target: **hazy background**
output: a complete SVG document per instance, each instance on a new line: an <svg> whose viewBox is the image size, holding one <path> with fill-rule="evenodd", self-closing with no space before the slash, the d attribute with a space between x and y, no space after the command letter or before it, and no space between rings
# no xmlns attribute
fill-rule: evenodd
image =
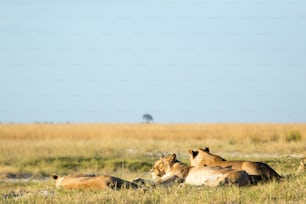
<svg viewBox="0 0 306 204"><path fill-rule="evenodd" d="M0 122L28 123L41 121L56 122L141 122L143 113L150 113L158 123L231 122L306 122L306 2L302 0L273 0L209 1L193 0L189 1L133 0L100 0L66 0L0 0Z"/></svg>

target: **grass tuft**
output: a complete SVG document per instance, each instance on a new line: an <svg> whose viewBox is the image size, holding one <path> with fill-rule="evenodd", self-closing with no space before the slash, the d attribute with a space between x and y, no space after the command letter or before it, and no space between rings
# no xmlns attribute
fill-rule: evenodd
<svg viewBox="0 0 306 204"><path fill-rule="evenodd" d="M292 142L297 142L302 140L302 137L300 132L296 130L292 130L288 132L287 133L285 136L285 141L289 143Z"/></svg>

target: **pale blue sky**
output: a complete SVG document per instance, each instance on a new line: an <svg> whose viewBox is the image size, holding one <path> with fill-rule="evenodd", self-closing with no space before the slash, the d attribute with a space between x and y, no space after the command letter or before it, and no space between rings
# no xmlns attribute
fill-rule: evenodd
<svg viewBox="0 0 306 204"><path fill-rule="evenodd" d="M156 123L255 122L306 122L306 0L266 0L260 1L192 0L188 1L156 0L100 0L69 0L0 0L0 122L30 123L39 121L62 122L126 122L133 123L141 122L143 113L151 113Z"/></svg>

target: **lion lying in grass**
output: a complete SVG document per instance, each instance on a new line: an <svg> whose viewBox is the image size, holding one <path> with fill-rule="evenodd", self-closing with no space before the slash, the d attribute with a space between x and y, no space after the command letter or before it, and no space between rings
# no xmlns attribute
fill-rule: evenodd
<svg viewBox="0 0 306 204"><path fill-rule="evenodd" d="M236 184L239 186L249 185L249 181L248 176L246 172L242 170L234 170L229 168L213 167L195 167L184 164L176 159L176 154L172 154L170 155L161 157L160 159L156 161L151 172L153 180L157 183L163 184L164 183L173 180L181 179L185 184L195 185L216 186L220 186L224 184Z"/></svg>
<svg viewBox="0 0 306 204"><path fill-rule="evenodd" d="M258 181L265 180L273 180L271 179L279 180L281 177L278 173L267 164L262 162L240 161L228 161L221 157L217 155L215 155L209 152L209 148L204 148L206 149L200 149L196 151L192 150L188 150L190 157L190 163L191 165L196 167L207 166L212 167L216 166L223 167L230 167L233 169L239 170L243 170L247 172L252 183L257 183Z"/></svg>
<svg viewBox="0 0 306 204"><path fill-rule="evenodd" d="M86 189L84 188L99 189L103 190L106 189L113 189L117 190L123 188L138 188L137 184L121 179L116 177L103 175L104 176L96 176L93 174L71 174L71 175L60 177L56 175L53 175L53 177L56 181L56 187L58 188L73 189Z"/></svg>

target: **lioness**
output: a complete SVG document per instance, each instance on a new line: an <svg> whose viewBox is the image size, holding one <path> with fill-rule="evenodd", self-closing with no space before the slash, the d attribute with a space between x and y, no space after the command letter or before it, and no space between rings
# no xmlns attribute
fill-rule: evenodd
<svg viewBox="0 0 306 204"><path fill-rule="evenodd" d="M88 175L82 174L71 174L71 175L60 177L56 175L53 175L53 177L56 181L56 187L58 188L73 189L83 189L87 188L96 189L111 189L132 188L138 188L137 184L121 179L116 177L103 175L103 176Z"/></svg>
<svg viewBox="0 0 306 204"><path fill-rule="evenodd" d="M206 147L205 149L200 149L196 151L192 150L188 150L190 157L190 162L191 166L199 167L204 166L208 166L212 167L215 166L226 167L230 167L233 169L239 170L243 170L247 172L252 183L255 183L261 180L269 180L274 179L278 180L282 177L267 164L262 162L240 161L228 161L221 157L217 155L215 155L209 152L209 148Z"/></svg>
<svg viewBox="0 0 306 204"><path fill-rule="evenodd" d="M300 165L297 171L297 173L304 173L306 170L306 156L304 159L303 157L300 161Z"/></svg>
<svg viewBox="0 0 306 204"><path fill-rule="evenodd" d="M151 172L153 180L157 183L164 183L170 180L175 180L178 178L182 180L185 184L198 185L215 186L219 186L227 183L232 184L236 184L240 186L247 185L249 184L248 176L246 172L242 170L234 170L229 168L213 167L197 167L189 166L181 162L176 159L176 154L172 154L170 155L161 157L160 159L156 161Z"/></svg>

